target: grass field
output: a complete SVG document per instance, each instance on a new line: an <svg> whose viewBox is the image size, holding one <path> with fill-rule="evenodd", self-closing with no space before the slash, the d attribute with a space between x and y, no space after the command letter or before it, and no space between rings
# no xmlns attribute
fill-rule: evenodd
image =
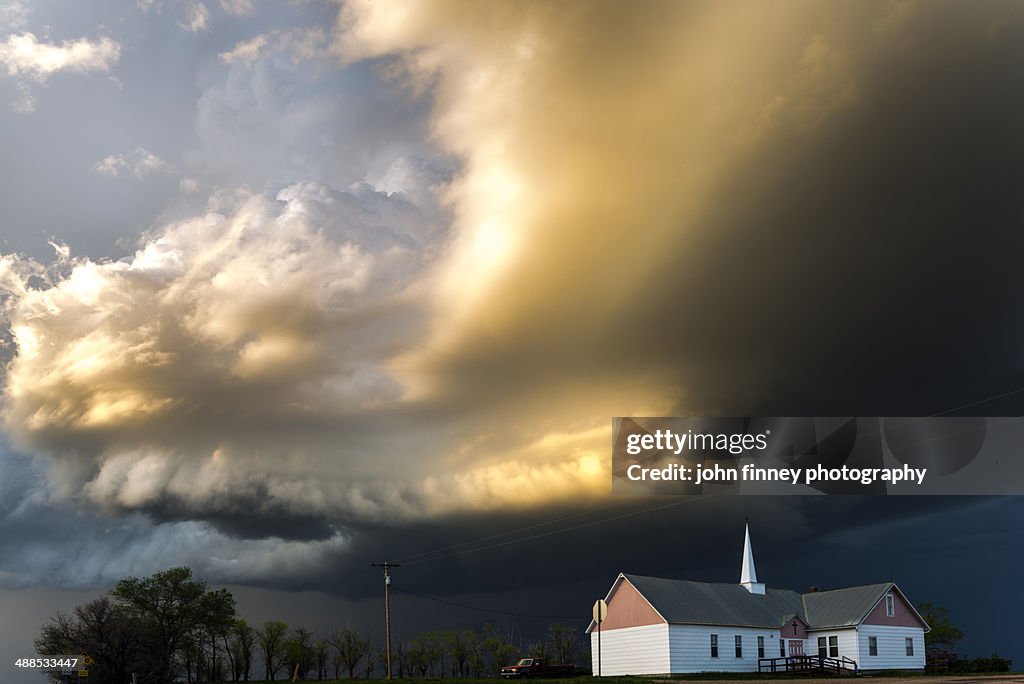
<svg viewBox="0 0 1024 684"><path fill-rule="evenodd" d="M714 673L713 672L669 677L601 677L602 684L664 684L681 681L747 682L754 680L765 683L801 681L805 684L834 684L838 680L849 679L853 677L812 678L805 676L782 677L753 673ZM994 674L931 675L919 672L887 672L874 674L864 674L857 676L857 680L868 680L873 684L898 684L908 678L926 679L928 684L971 684L977 682L988 684L1024 684L1024 673ZM395 681L405 684L499 684L505 681L499 678L400 678ZM548 682L566 684L594 684L595 678L588 676L548 680L530 680L536 682ZM312 684L352 684L353 680L345 678L326 680L299 680ZM266 680L250 680L247 684L282 684L291 680L279 679L273 682Z"/></svg>

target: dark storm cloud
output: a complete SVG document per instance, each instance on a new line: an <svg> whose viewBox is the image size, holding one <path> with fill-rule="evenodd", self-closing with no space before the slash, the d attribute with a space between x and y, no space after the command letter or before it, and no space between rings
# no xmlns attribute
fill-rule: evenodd
<svg viewBox="0 0 1024 684"><path fill-rule="evenodd" d="M725 184L703 221L709 234L686 251L687 268L675 272L641 297L623 329L660 331L661 335L631 337L622 349L624 353L664 355L666 348L699 370L707 408L781 414L794 410L822 415L879 413L924 415L1021 387L1023 379L1019 347L1024 280L1014 262L1024 240L1017 229L1024 207L1014 181L1024 170L1024 141L1015 122L1024 117L1024 100L1017 86L1024 61L1021 23L999 32L969 9L943 6L899 46L871 57L859 85L860 105L835 117L810 143L795 136L781 136ZM1021 395L974 410L992 415L1019 411ZM674 301L672 317L663 316L664 293L692 292ZM924 46L925 34L942 49Z"/></svg>
<svg viewBox="0 0 1024 684"><path fill-rule="evenodd" d="M607 136L591 141L592 149L610 150L606 166L580 171L592 181L576 189L575 221L532 219L546 230L517 236L518 258L471 317L459 342L445 344L425 365L454 395L471 396L498 382L510 396L543 396L553 385L643 378L649 386L679 389L672 411L684 414L923 414L943 410L1021 386L1020 315L1024 286L1014 260L1023 244L1016 226L1024 210L1016 184L1024 165L1024 142L1016 124L1024 112L1019 82L1024 59L1023 25L1013 3L847 4L794 11L793 27L762 29L766 64L793 55L766 83L739 45L748 25L720 23L718 37L745 63L702 99L687 100L674 129L603 112ZM718 105L733 128L715 132L719 158L687 141L687 111ZM703 164L717 173L685 210L664 202L665 216L640 205L654 186L692 195L687 173ZM631 142L640 148L653 139L678 152L673 161L651 154L642 175L629 179L609 163ZM627 30L608 41L650 69L666 55L634 46ZM620 213L595 216L591 189L603 183ZM613 72L607 80L631 95L622 99L641 108L647 81L619 82ZM522 96L570 99L588 86L575 84ZM666 87L657 93L659 106L671 111L679 94ZM588 67L573 63L547 78L554 81ZM980 410L1013 411L1021 397ZM545 147L545 158L556 157L565 137ZM740 116L727 108L731 97L744 99ZM506 164L528 167L521 155L509 155ZM594 9L593 26L607 18ZM558 44L554 63L569 49ZM658 252L642 249L656 240ZM631 16L631 30L644 23ZM561 183L548 192L568 192Z"/></svg>

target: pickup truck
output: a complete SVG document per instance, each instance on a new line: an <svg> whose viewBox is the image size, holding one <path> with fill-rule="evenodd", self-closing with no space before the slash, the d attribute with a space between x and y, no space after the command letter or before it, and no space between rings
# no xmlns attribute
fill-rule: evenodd
<svg viewBox="0 0 1024 684"><path fill-rule="evenodd" d="M544 658L522 658L514 665L506 666L501 669L500 674L505 679L539 677L570 677L576 672L573 665L549 665Z"/></svg>

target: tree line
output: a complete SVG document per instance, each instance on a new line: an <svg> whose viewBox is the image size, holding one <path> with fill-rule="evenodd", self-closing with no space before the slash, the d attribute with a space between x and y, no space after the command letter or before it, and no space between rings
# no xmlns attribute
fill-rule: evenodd
<svg viewBox="0 0 1024 684"><path fill-rule="evenodd" d="M958 644L965 638L964 633L951 622L948 609L928 602L919 605L919 612L931 628L925 635L926 663L926 671L933 673L980 673L1009 672L1013 662L994 653L990 657L962 658L957 653Z"/></svg>
<svg viewBox="0 0 1024 684"><path fill-rule="evenodd" d="M194 577L189 567L178 567L143 578L124 578L103 596L75 608L69 613L58 613L44 625L34 645L40 655L88 654L94 662L89 668L90 684L126 684L135 674L139 684L170 684L174 682L212 682L289 679L312 680L368 677L385 672L384 648L353 627L338 628L319 635L304 627L273 620L253 626L237 614L234 596L226 589L213 589ZM395 677L479 677L496 675L500 667L513 661L520 652L572 664L582 654L578 629L556 623L549 626L543 638L526 642L516 638L512 629L489 624L478 630L426 631L406 640L397 637L392 644L392 670Z"/></svg>

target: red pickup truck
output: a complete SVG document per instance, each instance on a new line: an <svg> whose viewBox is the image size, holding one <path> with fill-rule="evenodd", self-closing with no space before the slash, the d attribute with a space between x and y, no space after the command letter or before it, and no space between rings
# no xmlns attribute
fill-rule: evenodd
<svg viewBox="0 0 1024 684"><path fill-rule="evenodd" d="M568 677L574 675L575 669L573 665L549 665L544 658L521 658L517 664L503 667L499 673L505 679L539 677Z"/></svg>

